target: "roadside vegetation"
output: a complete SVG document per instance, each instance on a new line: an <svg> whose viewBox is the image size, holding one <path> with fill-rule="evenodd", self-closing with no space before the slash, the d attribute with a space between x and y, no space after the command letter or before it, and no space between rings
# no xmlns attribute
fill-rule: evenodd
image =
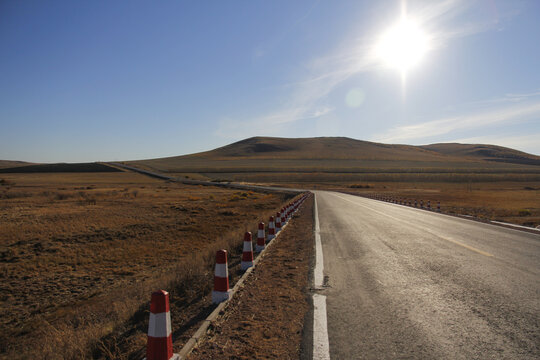
<svg viewBox="0 0 540 360"><path fill-rule="evenodd" d="M255 230L259 221L267 218L284 204L289 194L269 194L169 183L133 173L116 172L112 173L3 174L0 189L0 294L0 357L12 359L32 358L57 359L107 358L116 359L135 357L143 351L146 341L148 302L152 291L161 288L170 290L174 322L178 330L174 338L183 341L209 310L205 297L211 290L215 251L220 248L230 249L232 266L239 260L244 230ZM232 270L232 278L238 275Z"/></svg>
<svg viewBox="0 0 540 360"><path fill-rule="evenodd" d="M511 182L467 183L463 184L449 183L403 183L386 182L382 183L369 183L369 189L356 188L356 184L348 185L332 184L326 186L335 190L367 195L376 194L407 200L423 200L425 204L430 199L432 208L436 208L438 202L440 202L442 211L446 213L466 215L486 220L493 220L535 227L540 225L540 182L523 183L519 182Z"/></svg>

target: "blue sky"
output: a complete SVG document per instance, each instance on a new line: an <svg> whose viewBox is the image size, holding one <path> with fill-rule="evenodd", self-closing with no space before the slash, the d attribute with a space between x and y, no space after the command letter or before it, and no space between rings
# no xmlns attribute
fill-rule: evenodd
<svg viewBox="0 0 540 360"><path fill-rule="evenodd" d="M342 136L389 143L422 144L445 142L493 143L540 155L540 1L357 1L242 1L0 1L0 159L42 162L126 160L179 155L207 150L252 136L306 137L316 136ZM382 36L406 14L428 39L423 58L405 73L383 62L376 50Z"/></svg>

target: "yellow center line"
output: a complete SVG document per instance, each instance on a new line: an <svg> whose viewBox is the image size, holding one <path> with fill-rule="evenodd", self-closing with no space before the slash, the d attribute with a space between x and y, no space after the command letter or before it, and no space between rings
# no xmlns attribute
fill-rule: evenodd
<svg viewBox="0 0 540 360"><path fill-rule="evenodd" d="M493 257L494 255L490 253L483 251L469 245L463 243L456 240L451 239L439 236L438 237L440 238L453 243L480 254L489 257Z"/></svg>
<svg viewBox="0 0 540 360"><path fill-rule="evenodd" d="M489 257L493 257L494 255L490 253L480 250L472 246L463 243L459 241L441 236L423 228L413 225L408 222L395 217L373 209L373 208L368 207L351 200L343 197L339 195L334 195L341 199L349 202L358 206L361 206L381 215L391 218L398 222L405 223L409 226L411 226L431 234L439 238L447 241L467 249L482 255Z"/></svg>

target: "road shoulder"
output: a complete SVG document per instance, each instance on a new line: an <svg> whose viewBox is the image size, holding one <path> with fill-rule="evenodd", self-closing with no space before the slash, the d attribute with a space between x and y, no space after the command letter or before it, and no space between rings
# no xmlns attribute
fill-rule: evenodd
<svg viewBox="0 0 540 360"><path fill-rule="evenodd" d="M212 326L205 341L188 356L189 359L228 358L242 359L263 358L298 359L301 353L305 320L310 308L309 290L310 278L309 272L313 254L313 197L309 197L269 251L254 270L248 277L243 288L233 298L220 318Z"/></svg>

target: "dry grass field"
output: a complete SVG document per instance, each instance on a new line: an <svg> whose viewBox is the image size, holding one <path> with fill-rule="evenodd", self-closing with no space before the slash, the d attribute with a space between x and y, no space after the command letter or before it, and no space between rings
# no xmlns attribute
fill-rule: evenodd
<svg viewBox="0 0 540 360"><path fill-rule="evenodd" d="M440 200L443 213L447 213L474 216L482 219L499 221L535 227L540 225L540 179L533 181L505 181L512 176L502 177L498 180L492 178L488 181L452 181L451 177L446 178L439 174L446 181L406 181L394 180L395 176L389 175L386 181L364 181L366 176L351 176L352 180L338 175L325 177L320 175L315 175L311 179L305 175L296 177L285 174L266 174L266 176L260 175L249 178L252 182L256 178L266 185L297 188L340 191L354 194L367 195L376 194L390 196L395 198L430 201L433 207ZM376 179L384 179L383 175L379 174Z"/></svg>
<svg viewBox="0 0 540 360"><path fill-rule="evenodd" d="M384 144L337 137L296 139L255 137L209 151L191 155L134 162L135 165L180 176L217 181L230 181L305 188L333 189L340 191L367 193L383 193L398 197L441 201L444 211L531 226L540 225L540 157L500 146L447 143L418 146ZM353 184L370 185L370 188L350 188Z"/></svg>
<svg viewBox="0 0 540 360"><path fill-rule="evenodd" d="M540 182L510 182L468 183L464 184L454 183L390 183L376 183L366 184L371 188L357 188L360 184L338 185L330 186L337 190L361 194L382 194L396 198L416 200L430 200L433 208L440 200L442 212L448 213L466 215L488 220L493 220L535 227L540 225Z"/></svg>
<svg viewBox="0 0 540 360"><path fill-rule="evenodd" d="M292 139L286 138L254 137L206 152L174 157L128 162L132 165L141 166L162 172L191 173L241 173L246 174L261 172L313 173L458 173L505 174L509 173L540 174L540 157L511 149L490 145L438 144L426 146L394 145L370 142L341 137L301 138Z"/></svg>
<svg viewBox="0 0 540 360"><path fill-rule="evenodd" d="M211 269L215 250L222 247L230 249L232 262L239 255L243 231L255 229L258 222L276 211L290 195L243 192L219 188L194 186L169 183L133 173L108 173L1 174L0 190L0 357L12 359L27 358L59 359L64 358L128 358L145 346L145 314L151 291L160 288L170 289L174 307L185 308L184 318L173 318L173 322L185 324L178 335L196 325L197 315L201 316L200 295L208 292L211 285Z"/></svg>
<svg viewBox="0 0 540 360"><path fill-rule="evenodd" d="M31 163L29 163L21 161L14 161L4 160L0 160L0 169L5 168L11 168L21 166L31 165Z"/></svg>

